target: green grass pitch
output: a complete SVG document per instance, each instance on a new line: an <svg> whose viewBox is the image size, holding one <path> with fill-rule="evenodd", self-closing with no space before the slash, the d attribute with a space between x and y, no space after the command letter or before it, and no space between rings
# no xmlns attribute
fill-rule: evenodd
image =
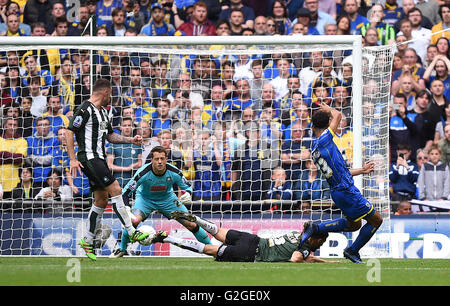
<svg viewBox="0 0 450 306"><path fill-rule="evenodd" d="M421 286L450 285L450 261L446 259L381 259L374 264L364 258L365 264L354 264L344 259L340 259L340 263L295 264L291 263L228 263L216 262L210 258L133 257L117 259L101 257L95 262L83 257L68 258L42 257L0 257L0 285L62 286L137 285L160 286L299 286L304 285L341 286L352 285L363 286L384 285Z"/></svg>

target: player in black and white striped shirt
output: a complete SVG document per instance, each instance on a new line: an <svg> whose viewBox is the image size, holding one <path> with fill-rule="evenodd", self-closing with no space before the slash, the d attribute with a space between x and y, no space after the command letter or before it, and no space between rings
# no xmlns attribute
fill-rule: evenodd
<svg viewBox="0 0 450 306"><path fill-rule="evenodd" d="M130 236L132 241L139 241L145 239L148 235L135 230L133 226L122 199L122 189L107 165L105 148L106 140L111 143L130 143L142 146L143 139L139 134L134 137L125 137L113 132L109 116L105 107L110 103L112 90L111 83L104 79L99 79L94 83L92 96L76 109L66 131L67 147L70 163L70 171L72 175L83 172L89 179L91 189L94 194L94 202L88 216L89 220L85 237L80 240L80 244L90 259L96 260L95 252L93 244L96 229L100 225L103 213L108 203L110 195L114 210ZM75 157L74 144L74 133L78 146L78 153Z"/></svg>

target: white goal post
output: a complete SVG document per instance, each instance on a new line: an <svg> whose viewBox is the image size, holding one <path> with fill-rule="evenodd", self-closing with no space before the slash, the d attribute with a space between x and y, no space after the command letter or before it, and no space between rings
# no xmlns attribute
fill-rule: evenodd
<svg viewBox="0 0 450 306"><path fill-rule="evenodd" d="M269 63L275 58L275 54L288 54L290 61L297 73L308 67L302 56L318 50L333 58L335 78L342 78L344 63L349 63L352 69L348 100L351 125L347 129L352 132L351 155L347 157L352 167L362 167L365 161L377 160L376 173L368 175L355 177L355 184L383 215L384 223L372 240L361 252L362 257L390 257L389 235L390 231L390 215L388 169L388 121L393 50L390 46L362 48L362 37L358 35L312 36L179 36L175 37L163 36L152 37L144 36L112 37L0 37L0 52L17 51L23 53L30 50L64 48L78 50L89 50L86 56L90 61L90 83L101 75L93 68L100 64L96 62L98 52L134 54L148 53L160 58L182 58L192 54L215 58L219 74L223 61L217 59L221 57L232 58L244 53L258 59L265 58ZM76 244L83 232L87 214L87 210L41 209L46 205L62 207L60 201L50 199L38 204L27 204L28 210L14 209L22 199L3 199L2 203L12 202L12 209L0 209L0 256L13 255L32 255L81 256L82 252ZM260 200L230 199L194 200L194 204L189 209L226 226L253 232L262 236L296 229L301 231L302 223L310 219L323 221L338 217L340 211L334 207L330 199L317 199L310 201L309 208L302 207L300 199L285 200L278 198L270 199L266 196ZM329 242L320 251L321 256L341 256L344 243L355 238L355 234L345 236L340 234L330 235ZM115 245L120 224L112 211L104 216L104 223L111 227L113 233L99 251L99 255L109 255ZM172 231L176 235L193 237L173 220L168 220L156 213L147 218L146 223ZM142 255L193 256L171 245L159 249L133 245L129 247ZM285 140L279 139L280 145L276 159L282 165L282 144ZM180 73L171 76L170 83L176 83L180 77ZM334 57L335 51L339 51L339 62ZM293 62L300 63L306 66L294 66ZM300 84L311 90L310 84ZM279 108L280 113L289 110ZM239 111L231 110L232 116ZM276 69L276 64L272 62L272 68ZM259 118L260 107L255 118ZM75 200L69 200L73 207ZM41 208L34 211L34 205ZM3 113L3 121L8 117ZM204 99L204 105L210 102ZM318 67L322 74L323 67ZM242 150L240 145L236 150Z"/></svg>

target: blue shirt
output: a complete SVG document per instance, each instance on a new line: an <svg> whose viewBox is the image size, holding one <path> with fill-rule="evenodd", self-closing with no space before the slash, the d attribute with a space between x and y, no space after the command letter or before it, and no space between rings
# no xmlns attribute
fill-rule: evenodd
<svg viewBox="0 0 450 306"><path fill-rule="evenodd" d="M166 171L161 175L156 175L152 169L152 163L147 163L139 169L133 177L123 189L122 193L125 201L135 192L137 197L142 197L153 202L164 202L168 199L172 198L174 191L173 186L176 184L179 188L192 194L192 188L180 170L176 167L170 164L166 164Z"/></svg>
<svg viewBox="0 0 450 306"><path fill-rule="evenodd" d="M329 128L323 132L321 136L313 141L312 152L312 158L314 163L326 179L332 189L342 189L354 186L354 180L349 170L346 165L346 163L337 146L333 140L334 134L330 128Z"/></svg>

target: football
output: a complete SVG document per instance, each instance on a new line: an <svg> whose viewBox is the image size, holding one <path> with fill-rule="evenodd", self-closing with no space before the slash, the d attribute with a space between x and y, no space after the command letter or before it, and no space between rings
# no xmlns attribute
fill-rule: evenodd
<svg viewBox="0 0 450 306"><path fill-rule="evenodd" d="M147 233L149 234L148 237L141 241L138 242L142 245L150 245L151 243L151 241L154 237L156 233L156 231L152 226L148 225L143 225L137 229L143 233Z"/></svg>

